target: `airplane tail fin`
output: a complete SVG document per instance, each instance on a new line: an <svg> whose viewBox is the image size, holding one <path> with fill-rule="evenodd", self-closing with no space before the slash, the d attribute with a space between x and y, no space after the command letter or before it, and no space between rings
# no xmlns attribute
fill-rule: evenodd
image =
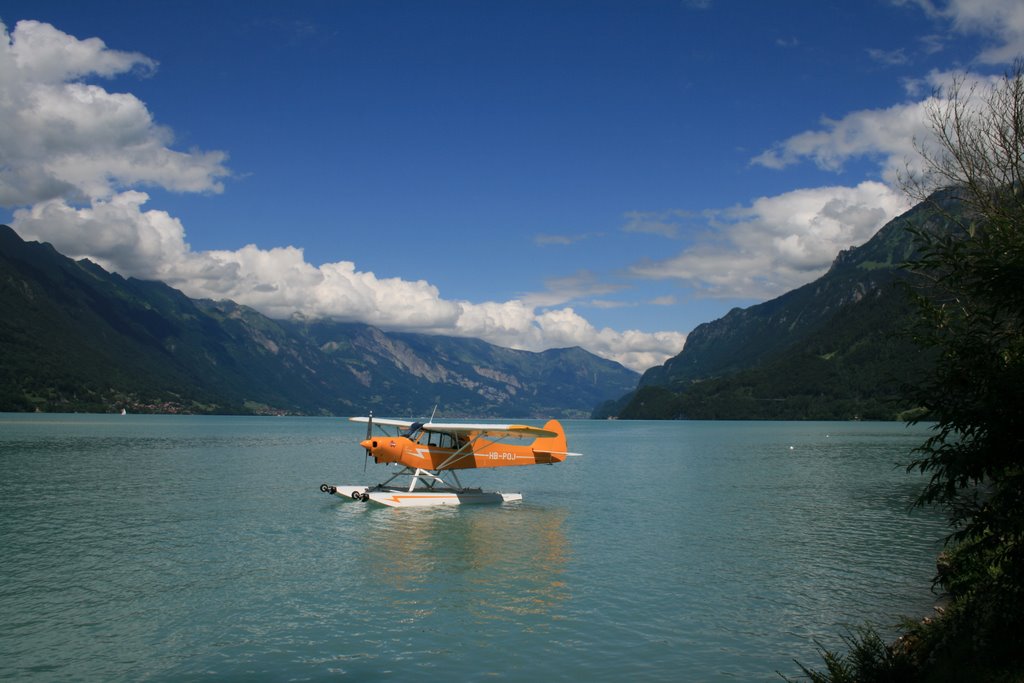
<svg viewBox="0 0 1024 683"><path fill-rule="evenodd" d="M559 462L564 461L568 455L567 442L563 428L558 420L553 419L544 424L544 429L549 431L556 432L556 436L548 437L539 437L532 443L532 448L536 456L548 456L550 463Z"/></svg>

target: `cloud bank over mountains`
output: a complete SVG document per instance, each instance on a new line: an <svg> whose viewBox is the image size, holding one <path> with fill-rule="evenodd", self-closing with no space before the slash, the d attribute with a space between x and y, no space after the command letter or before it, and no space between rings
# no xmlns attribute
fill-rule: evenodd
<svg viewBox="0 0 1024 683"><path fill-rule="evenodd" d="M51 242L61 252L78 259L86 257L124 276L162 280L195 298L232 299L278 319L298 315L365 322L385 328L478 337L500 345L532 350L577 345L641 371L680 351L686 335L672 331L653 333L595 328L570 307L550 308L566 302L547 301L548 308L541 310L522 301L480 302L446 300L430 282L377 277L349 261L313 265L297 245L265 249L250 244L233 251L193 251L187 242L185 225L167 212L147 207L151 195L139 188L157 187L174 192L221 193L230 174L225 151L175 151L173 132L157 124L144 102L129 93L113 93L79 79L133 73L150 76L157 65L144 55L109 49L98 37L81 40L40 21L20 21L10 33L0 23L0 118L10 124L0 128L0 205L16 209L12 226L25 238Z"/></svg>
<svg viewBox="0 0 1024 683"><path fill-rule="evenodd" d="M176 150L173 131L158 124L145 103L130 93L113 92L90 81L122 77L159 78L156 62L142 54L111 49L99 38L80 39L39 21L19 21L12 31L0 24L0 206L14 209L12 227L24 238L50 242L69 257L87 257L120 275L162 280L195 298L232 299L278 319L296 315L366 322L383 328L476 337L505 346L531 350L578 345L639 371L660 363L682 349L686 331L647 332L594 327L571 306L585 289L591 295L611 291L601 274L584 273L585 286L567 286L499 302L450 300L428 281L385 278L360 270L356 261L311 264L300 246L259 247L251 244L232 250L195 251L190 247L182 220L151 206L151 188L178 193L230 193L231 172L226 151ZM928 136L923 111L928 98L914 98L915 92L947 82L950 74L932 73L924 83L908 84L908 101L887 108L856 111L779 142L751 158L751 165L773 169L809 162L827 171L838 171L853 160L877 163L877 175L856 185L801 188L734 207L623 214L622 231L656 236L677 245L685 222L689 239L677 253L621 266L626 278L671 280L698 296L767 299L810 281L825 271L840 250L863 242L910 205L894 185L896 175L915 159L914 142ZM943 9L919 0L924 11L948 18L956 29L994 35L1000 43L987 48L981 59L998 63L1024 51L1024 6L1014 0L991 2L956 0ZM536 245L568 243L574 238L542 235Z"/></svg>

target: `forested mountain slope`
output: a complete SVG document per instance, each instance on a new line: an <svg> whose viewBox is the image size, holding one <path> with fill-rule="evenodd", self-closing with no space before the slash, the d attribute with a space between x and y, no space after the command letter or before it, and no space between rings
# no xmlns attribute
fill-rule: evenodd
<svg viewBox="0 0 1024 683"><path fill-rule="evenodd" d="M269 319L252 309L227 301L192 300L164 283L121 278L88 261L72 261L48 245L24 241L6 225L0 230L0 411L112 411L124 407L131 411L326 414L382 413L415 416L429 415L435 404L445 416L559 417L586 416L596 404L634 388L638 374L580 349L559 349L536 353L500 348L475 339L387 333L366 324Z"/></svg>

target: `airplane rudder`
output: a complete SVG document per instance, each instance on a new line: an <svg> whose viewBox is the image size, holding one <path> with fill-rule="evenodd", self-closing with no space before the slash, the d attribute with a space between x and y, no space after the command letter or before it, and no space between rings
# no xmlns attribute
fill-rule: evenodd
<svg viewBox="0 0 1024 683"><path fill-rule="evenodd" d="M564 434L564 430L558 419L549 419L544 426L544 430L552 431L556 432L560 434Z"/></svg>
<svg viewBox="0 0 1024 683"><path fill-rule="evenodd" d="M538 450L546 450L551 452L552 458L560 462L566 458L565 453L567 450L567 440L562 426L557 419L551 419L544 425L544 429L550 431L555 432L557 436L538 438L533 447Z"/></svg>

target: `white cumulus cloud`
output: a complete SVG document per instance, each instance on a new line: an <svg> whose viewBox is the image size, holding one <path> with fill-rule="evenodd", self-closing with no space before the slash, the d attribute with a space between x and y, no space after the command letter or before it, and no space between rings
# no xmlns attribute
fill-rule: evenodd
<svg viewBox="0 0 1024 683"><path fill-rule="evenodd" d="M839 119L823 119L821 129L799 133L776 145L754 158L752 163L778 169L810 159L821 169L840 172L845 162L854 158L869 157L879 160L882 178L893 184L902 172L918 158L913 142L929 135L925 112L926 100L895 105L887 108L855 111Z"/></svg>
<svg viewBox="0 0 1024 683"><path fill-rule="evenodd" d="M220 192L223 188L220 180L228 174L223 151L181 153L170 148L172 132L156 124L144 103L131 94L115 93L78 80L87 76L107 77L140 69L150 72L156 65L143 55L108 49L100 39L80 40L44 23L21 20L10 34L0 22L0 119L5 123L0 128L0 205L8 207L22 206L57 199L81 202L112 197L118 190L129 186L150 184L179 192Z"/></svg>
<svg viewBox="0 0 1024 683"><path fill-rule="evenodd" d="M767 299L807 283L825 272L840 250L865 242L887 222L910 207L905 196L880 182L866 181L853 188L839 186L796 190L775 196L759 198L750 204L718 212L714 220L717 232L671 258L635 264L631 272L640 277L680 280L706 296Z"/></svg>
<svg viewBox="0 0 1024 683"><path fill-rule="evenodd" d="M1010 62L1024 54L1024 4L1018 0L950 0L946 8L939 13L953 20L954 28L964 33L978 33L995 39L994 43L986 48L978 57L980 62L990 64L1004 64Z"/></svg>
<svg viewBox="0 0 1024 683"><path fill-rule="evenodd" d="M158 268L181 262L188 252L188 246L184 241L184 231L180 221L165 212L154 210L142 211L141 207L149 198L144 192L126 191L108 199L94 199L88 208L75 208L62 199L51 199L15 212L13 226L23 238L50 242L62 253L73 258L89 258L103 266L127 276L155 278L154 266Z"/></svg>

